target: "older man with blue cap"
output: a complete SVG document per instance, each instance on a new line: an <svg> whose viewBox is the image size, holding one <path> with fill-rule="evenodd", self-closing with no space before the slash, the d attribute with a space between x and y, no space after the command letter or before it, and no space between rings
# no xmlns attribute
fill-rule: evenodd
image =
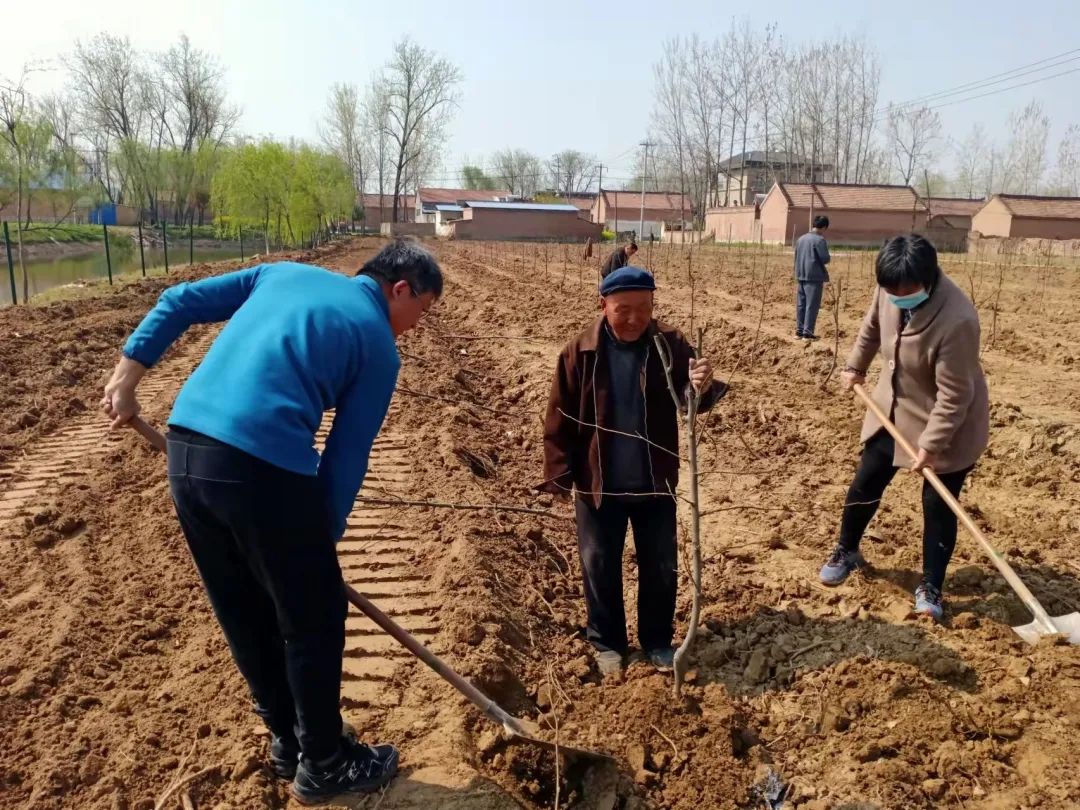
<svg viewBox="0 0 1080 810"><path fill-rule="evenodd" d="M616 673L624 667L628 646L623 599L622 556L628 522L633 528L639 571L638 606L638 636L643 652L659 670L672 668L677 559L675 491L679 472L678 417L655 341L657 335L665 342L672 358L672 383L681 396L691 384L701 395L700 410L710 409L726 392L726 385L714 381L710 362L697 356L687 339L676 329L653 319L655 280L647 270L627 265L608 274L600 285L601 316L563 349L556 366L545 423L545 478L542 490L568 497L576 488L576 516L588 619L587 636L597 651L597 661L602 674Z"/></svg>

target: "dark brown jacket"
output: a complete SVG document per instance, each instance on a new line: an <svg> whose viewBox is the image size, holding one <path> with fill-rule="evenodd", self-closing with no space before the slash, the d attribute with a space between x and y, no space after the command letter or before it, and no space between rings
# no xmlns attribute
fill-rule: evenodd
<svg viewBox="0 0 1080 810"><path fill-rule="evenodd" d="M615 270L628 265L629 261L628 253L625 246L612 251L605 261L601 271L601 277L605 277Z"/></svg>
<svg viewBox="0 0 1080 810"><path fill-rule="evenodd" d="M563 349L555 371L544 427L544 480L539 489L557 494L569 494L573 486L598 508L604 491L602 468L611 435L602 429L611 424L610 380L601 331L605 322L602 316ZM644 392L646 415L646 430L654 493L675 492L679 469L678 416L667 385L662 363L652 338L657 333L666 341L672 356L674 387L683 396L689 381L689 361L694 355L692 347L678 330L654 320L650 327L645 366ZM726 386L718 381L701 398L700 411L710 409L726 392Z"/></svg>

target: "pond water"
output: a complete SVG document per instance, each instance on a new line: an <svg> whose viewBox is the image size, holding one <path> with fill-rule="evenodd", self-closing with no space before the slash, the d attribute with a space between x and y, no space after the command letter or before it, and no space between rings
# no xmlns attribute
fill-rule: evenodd
<svg viewBox="0 0 1080 810"><path fill-rule="evenodd" d="M105 278L109 275L103 245L96 245L87 253L60 257L28 259L26 263L31 298L52 288L78 281ZM137 246L122 246L118 249L110 244L113 276L125 273L141 273L140 255ZM219 247L194 247L194 259L196 263L240 258L239 247L226 244ZM11 304L11 291L5 252L0 239L0 306ZM169 269L189 264L189 251L186 243L169 249ZM163 249L146 247L145 252L146 268L163 267L166 261ZM18 298L22 299L22 274L13 248L14 271Z"/></svg>

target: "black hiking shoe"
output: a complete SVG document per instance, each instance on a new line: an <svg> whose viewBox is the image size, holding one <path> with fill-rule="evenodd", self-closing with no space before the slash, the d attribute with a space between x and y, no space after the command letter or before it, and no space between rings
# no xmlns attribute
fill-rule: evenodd
<svg viewBox="0 0 1080 810"><path fill-rule="evenodd" d="M301 804L308 805L321 804L344 794L368 794L379 790L387 785L398 772L399 754L393 745L368 746L345 738L340 755L322 772L305 760L300 761L290 792Z"/></svg>
<svg viewBox="0 0 1080 810"><path fill-rule="evenodd" d="M300 745L294 733L287 737L272 735L268 759L272 771L278 777L292 782L296 774L301 754ZM356 729L343 719L342 724L342 739L356 741Z"/></svg>

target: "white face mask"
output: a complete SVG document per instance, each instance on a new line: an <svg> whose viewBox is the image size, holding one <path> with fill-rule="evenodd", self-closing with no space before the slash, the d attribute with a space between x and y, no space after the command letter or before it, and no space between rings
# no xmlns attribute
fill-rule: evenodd
<svg viewBox="0 0 1080 810"><path fill-rule="evenodd" d="M908 310L914 309L927 301L930 297L929 293L924 289L914 293L904 296L898 296L887 293L890 302L901 309Z"/></svg>

